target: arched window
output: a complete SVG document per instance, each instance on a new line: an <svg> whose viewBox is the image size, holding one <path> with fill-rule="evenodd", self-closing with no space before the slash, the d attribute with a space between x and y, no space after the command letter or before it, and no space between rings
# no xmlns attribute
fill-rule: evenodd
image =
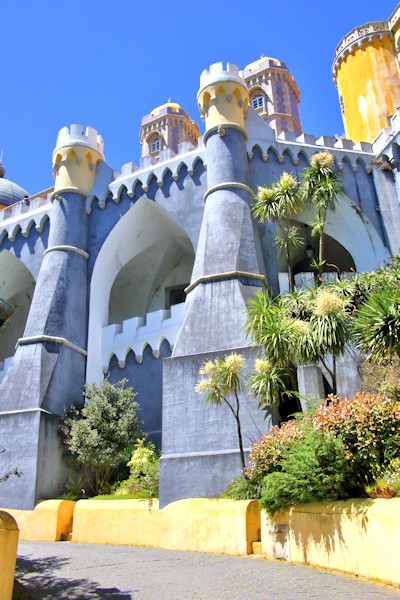
<svg viewBox="0 0 400 600"><path fill-rule="evenodd" d="M251 102L252 108L255 109L262 108L264 104L263 95L261 94L256 94L256 95L252 97Z"/></svg>
<svg viewBox="0 0 400 600"><path fill-rule="evenodd" d="M160 151L161 147L161 143L159 135L157 135L153 137L150 144L150 152L153 153Z"/></svg>

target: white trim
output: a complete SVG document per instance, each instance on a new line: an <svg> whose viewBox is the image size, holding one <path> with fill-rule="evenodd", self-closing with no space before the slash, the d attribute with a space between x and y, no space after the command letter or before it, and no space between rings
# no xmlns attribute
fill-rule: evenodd
<svg viewBox="0 0 400 600"><path fill-rule="evenodd" d="M86 357L87 355L87 351L74 344L65 338L53 336L43 335L33 336L18 339L16 344L16 348L22 345L27 345L37 343L44 343L48 342L63 345L77 352Z"/></svg>
<svg viewBox="0 0 400 600"><path fill-rule="evenodd" d="M57 246L52 246L46 249L43 254L44 255L52 251L71 251L76 253L82 256L86 259L87 259L89 258L89 254L85 251L81 249L74 246L66 245L55 245Z"/></svg>

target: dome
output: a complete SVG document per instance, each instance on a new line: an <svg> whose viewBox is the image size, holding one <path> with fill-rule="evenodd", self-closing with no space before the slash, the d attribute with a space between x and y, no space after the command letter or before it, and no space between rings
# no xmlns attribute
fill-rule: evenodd
<svg viewBox="0 0 400 600"><path fill-rule="evenodd" d="M151 111L151 116L158 116L158 115L162 110L170 108L173 111L178 113L181 109L181 107L179 104L169 101L168 102L158 107L157 107Z"/></svg>
<svg viewBox="0 0 400 600"><path fill-rule="evenodd" d="M28 192L21 187L15 183L3 177L5 173L4 167L0 164L0 206L9 206L23 200L24 197L29 196Z"/></svg>

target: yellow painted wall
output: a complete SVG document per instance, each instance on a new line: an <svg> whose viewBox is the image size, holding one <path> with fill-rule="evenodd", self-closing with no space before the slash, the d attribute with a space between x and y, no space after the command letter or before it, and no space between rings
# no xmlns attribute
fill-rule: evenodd
<svg viewBox="0 0 400 600"><path fill-rule="evenodd" d="M400 584L400 498L386 500L358 499L338 502L297 505L286 515L288 527L286 538L288 556L291 561L335 569L371 578L376 578L391 584ZM263 548L263 552L268 555L267 550L277 543L278 527L273 530L266 514L262 512L261 520ZM279 514L277 524L285 522ZM270 553L269 558L279 558Z"/></svg>
<svg viewBox="0 0 400 600"><path fill-rule="evenodd" d="M400 105L400 82L395 55L390 37L386 34L381 41L378 37L374 37L371 43L359 48L342 60L337 72L337 85L339 96L343 98L344 108L343 118L345 126L346 137L356 142L363 141L371 142L381 130L389 125L386 117L394 114Z"/></svg>
<svg viewBox="0 0 400 600"><path fill-rule="evenodd" d="M46 500L39 503L34 510L19 510L6 508L5 510L13 516L17 523L20 531L20 539L27 541L57 541L61 540L63 535L67 535L72 529L72 522L75 502L64 500Z"/></svg>
<svg viewBox="0 0 400 600"><path fill-rule="evenodd" d="M89 543L140 545L170 549L237 554L252 553L252 542L259 540L260 520L260 511L257 501L240 501L205 499L185 499L170 504L163 509L159 509L158 501L154 500L151 506L147 500L81 500L76 504L74 516L73 542Z"/></svg>
<svg viewBox="0 0 400 600"><path fill-rule="evenodd" d="M11 600L14 583L14 577L18 540L18 527L14 518L8 513L0 510L0 596L1 600Z"/></svg>

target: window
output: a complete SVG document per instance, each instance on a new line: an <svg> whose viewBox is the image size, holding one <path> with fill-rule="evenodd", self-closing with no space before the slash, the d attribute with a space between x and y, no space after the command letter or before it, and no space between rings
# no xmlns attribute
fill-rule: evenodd
<svg viewBox="0 0 400 600"><path fill-rule="evenodd" d="M153 153L160 151L161 145L160 138L157 134L157 136L153 137L151 141L150 148L150 152Z"/></svg>
<svg viewBox="0 0 400 600"><path fill-rule="evenodd" d="M169 309L171 306L185 302L186 298L186 294L184 291L186 287L188 287L189 283L178 286L169 287L165 289L166 297L166 309Z"/></svg>
<svg viewBox="0 0 400 600"><path fill-rule="evenodd" d="M264 103L263 100L263 96L260 94L258 94L254 96L251 101L252 107L254 109L262 108Z"/></svg>

